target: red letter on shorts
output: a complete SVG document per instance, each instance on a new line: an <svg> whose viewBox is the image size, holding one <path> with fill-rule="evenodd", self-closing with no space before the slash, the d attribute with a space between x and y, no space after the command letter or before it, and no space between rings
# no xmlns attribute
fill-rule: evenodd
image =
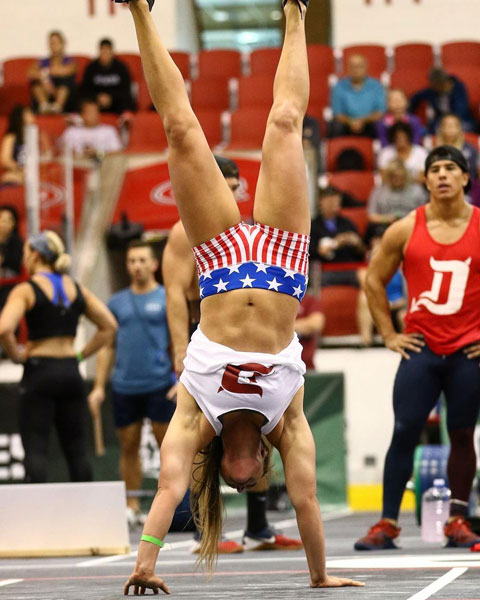
<svg viewBox="0 0 480 600"><path fill-rule="evenodd" d="M272 372L274 367L267 367L263 365L254 363L247 363L249 364L237 365L227 365L222 380L218 393L224 390L240 394L259 394L261 398L263 395L263 391L260 385L253 385L239 382L239 378L242 372L254 372L253 376L247 378L251 383L256 383L256 375L266 375Z"/></svg>

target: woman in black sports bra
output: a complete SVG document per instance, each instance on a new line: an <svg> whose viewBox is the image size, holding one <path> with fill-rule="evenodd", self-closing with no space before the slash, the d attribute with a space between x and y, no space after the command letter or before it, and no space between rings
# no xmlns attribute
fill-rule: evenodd
<svg viewBox="0 0 480 600"><path fill-rule="evenodd" d="M0 341L9 357L15 362L25 364L24 374L20 385L20 431L25 452L25 481L33 483L41 483L47 480L48 441L50 430L54 424L67 462L71 481L91 481L93 475L86 448L85 415L86 402L83 381L78 368L78 362L92 355L105 344L113 342L117 323L106 306L89 291L65 274L70 265L70 259L59 236L50 230L29 238L24 247L24 264L30 276L29 281L17 285L10 294L0 317ZM75 353L74 344L79 318L83 313L98 329L80 353ZM14 333L22 317L26 317L28 328L28 342L25 351L19 350Z"/></svg>

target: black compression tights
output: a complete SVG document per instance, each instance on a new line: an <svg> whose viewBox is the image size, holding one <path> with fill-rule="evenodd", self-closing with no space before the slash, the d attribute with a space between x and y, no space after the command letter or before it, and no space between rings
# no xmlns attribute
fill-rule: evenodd
<svg viewBox="0 0 480 600"><path fill-rule="evenodd" d="M61 447L66 459L71 480L77 482L93 480L93 472L87 455L85 425L85 417L86 405L83 381L79 373L76 359L31 358L26 363L23 379L20 384L20 431L25 452L25 482L30 483L43 483L47 481L48 442L51 429L55 427Z"/></svg>
<svg viewBox="0 0 480 600"><path fill-rule="evenodd" d="M402 359L395 381L393 398L395 419L393 438L385 460L384 477L383 518L397 519L404 490L407 483L412 474L414 451L424 425L430 412L437 402L443 390L447 403L447 423L451 441L451 453L448 471L453 499L468 501L475 470L475 452L473 446L473 431L478 417L480 398L480 371L478 361L467 359L462 350L445 357L434 354L428 347L424 347L421 353L411 353L411 360Z"/></svg>

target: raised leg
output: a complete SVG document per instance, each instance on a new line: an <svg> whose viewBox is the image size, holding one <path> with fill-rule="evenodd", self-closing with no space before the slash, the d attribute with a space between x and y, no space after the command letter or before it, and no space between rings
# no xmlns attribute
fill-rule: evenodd
<svg viewBox="0 0 480 600"><path fill-rule="evenodd" d="M231 192L215 161L199 123L190 105L183 79L180 72L163 45L155 28L146 0L132 0L129 4L134 20L144 72L152 100L163 122L169 145L169 167L171 180L180 216L191 244L197 245L217 235L241 220L238 208Z"/></svg>
<svg viewBox="0 0 480 600"><path fill-rule="evenodd" d="M254 219L261 223L302 234L310 234L310 215L308 199L308 191L302 141L302 126L309 99L309 76L305 34L305 20L301 18L297 2L290 1L285 5L286 23L286 32L283 48L274 83L274 102L268 119L262 152L262 163L257 188L254 211Z"/></svg>

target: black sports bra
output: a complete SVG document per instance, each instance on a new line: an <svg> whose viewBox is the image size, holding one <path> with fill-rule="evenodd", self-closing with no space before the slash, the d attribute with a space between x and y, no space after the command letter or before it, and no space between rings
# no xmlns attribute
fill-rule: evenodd
<svg viewBox="0 0 480 600"><path fill-rule="evenodd" d="M75 281L77 294L74 300L70 303L63 289L60 275L54 274L53 278L49 274L45 274L50 280L54 286L54 297L51 301L38 284L32 280L28 282L33 288L35 296L35 305L25 314L28 328L28 339L32 341L55 337L75 337L79 318L86 310L86 303L80 288Z"/></svg>

